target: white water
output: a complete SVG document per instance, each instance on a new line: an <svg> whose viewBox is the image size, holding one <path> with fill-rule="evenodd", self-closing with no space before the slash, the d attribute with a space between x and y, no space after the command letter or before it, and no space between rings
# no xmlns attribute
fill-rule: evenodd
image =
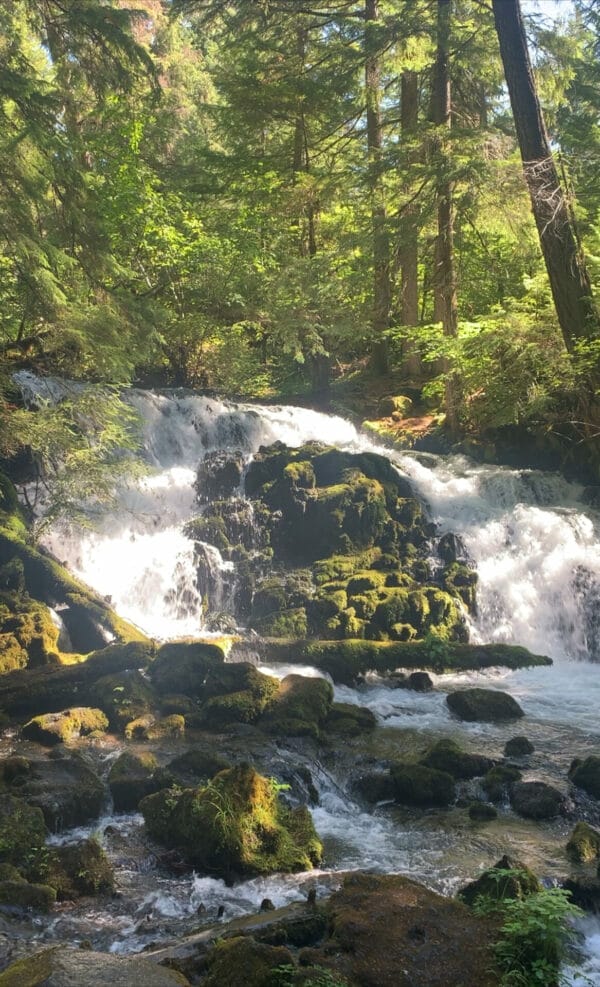
<svg viewBox="0 0 600 987"><path fill-rule="evenodd" d="M182 525L197 509L193 487L197 464L210 449L239 449L249 459L259 446L278 440L294 446L316 439L354 451L373 450L389 456L427 502L440 531L459 533L479 573L478 614L471 629L473 640L514 642L555 658L554 668L445 677L440 688L453 689L475 682L508 690L520 700L527 717L526 731L541 752L534 762L534 776L562 783L572 754L600 749L600 673L588 658L600 656L600 539L597 516L580 504L581 489L553 475L476 465L458 456L449 459L393 453L376 446L345 420L302 409L230 405L207 398L132 392L130 399L143 417L146 455L153 474L122 493L121 507L94 530L57 527L48 535L48 546L91 586L110 597L116 609L158 639L196 634L203 621L192 542L182 535ZM517 828L448 834L443 825L427 825L422 816L402 822L397 815L363 812L336 788L321 779L321 805L314 810L315 821L335 868L368 867L406 872L445 890L454 890L468 867L487 866L497 858L501 841L518 851L539 841L541 862L548 838L529 823ZM391 689L374 679L358 691L337 688L337 699L367 704L386 727L457 735L474 748L485 739L485 750L499 754L514 729L478 724L458 726L450 717L442 691L421 695ZM225 897L221 886L202 884L161 887L151 909L189 915L197 899ZM251 882L235 889L244 910L254 909L264 895L279 903L278 895L299 895L297 881L278 877L252 889ZM600 934L596 923L586 925L588 956L586 971L592 984L600 984ZM130 919L123 917L114 949L136 948ZM565 838L554 833L553 844Z"/></svg>

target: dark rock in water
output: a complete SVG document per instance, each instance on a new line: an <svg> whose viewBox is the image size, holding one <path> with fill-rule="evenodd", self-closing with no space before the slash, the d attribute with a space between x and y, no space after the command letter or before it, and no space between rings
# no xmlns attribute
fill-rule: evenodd
<svg viewBox="0 0 600 987"><path fill-rule="evenodd" d="M368 708L348 703L333 703L322 728L327 732L347 736L356 736L366 731L373 730L377 725L377 719L374 713Z"/></svg>
<svg viewBox="0 0 600 987"><path fill-rule="evenodd" d="M570 892L572 903L577 906L583 909L597 914L600 910L600 877L587 876L573 876L564 881L563 885L564 889Z"/></svg>
<svg viewBox="0 0 600 987"><path fill-rule="evenodd" d="M207 987L223 987L227 985L243 984L249 987L275 982L275 971L283 967L289 967L293 962L292 955L289 950L282 946L273 946L258 942L248 936L241 936L221 942L208 956L208 974L202 982Z"/></svg>
<svg viewBox="0 0 600 987"><path fill-rule="evenodd" d="M22 734L25 738L39 743L46 746L51 746L96 732L100 733L106 731L109 725L108 720L102 710L88 707L71 707L70 709L55 713L49 713L33 718L22 729Z"/></svg>
<svg viewBox="0 0 600 987"><path fill-rule="evenodd" d="M16 797L11 794L3 793L0 797L0 863L6 863L18 865L26 861L31 855L32 851L45 843L46 831L43 814L39 808L30 805L20 797Z"/></svg>
<svg viewBox="0 0 600 987"><path fill-rule="evenodd" d="M74 987L79 984L88 987L131 987L142 984L146 987L189 987L189 982L182 974L137 957L117 957L107 953L96 953L89 950L75 949L59 946L52 946L11 964L0 976L0 986L9 987L19 984L45 985L43 987Z"/></svg>
<svg viewBox="0 0 600 987"><path fill-rule="evenodd" d="M114 875L112 867L100 844L95 839L89 838L76 843L50 848L33 860L30 870L36 879L44 879L44 883L50 885L59 901L75 900L82 896L101 894L109 894L114 892Z"/></svg>
<svg viewBox="0 0 600 987"><path fill-rule="evenodd" d="M375 772L359 776L352 784L353 791L361 798L372 804L385 801L390 801L394 799L394 786L389 771L387 772Z"/></svg>
<svg viewBox="0 0 600 987"><path fill-rule="evenodd" d="M418 671L410 674L407 679L404 687L417 692L428 692L433 690L433 682L430 676L427 672Z"/></svg>
<svg viewBox="0 0 600 987"><path fill-rule="evenodd" d="M451 711L461 719L466 721L495 722L503 722L519 718L524 716L523 710L512 696L504 692L479 688L471 688L448 694L446 701Z"/></svg>
<svg viewBox="0 0 600 987"><path fill-rule="evenodd" d="M83 824L98 817L104 800L104 786L97 776L79 755L66 756L55 747L57 756L46 760L30 760L30 772L18 787L18 795L30 804L41 809L47 826L53 832Z"/></svg>
<svg viewBox="0 0 600 987"><path fill-rule="evenodd" d="M498 811L492 806L486 803L478 802L474 802L469 807L468 813L471 820L483 822L492 820L498 817Z"/></svg>
<svg viewBox="0 0 600 987"><path fill-rule="evenodd" d="M569 777L573 784L582 789L596 799L600 799L600 757L591 755L583 760L579 759L574 759L569 770Z"/></svg>
<svg viewBox="0 0 600 987"><path fill-rule="evenodd" d="M230 497L240 487L244 466L244 460L242 454L238 452L213 451L208 453L198 467L195 486L200 504Z"/></svg>
<svg viewBox="0 0 600 987"><path fill-rule="evenodd" d="M111 729L122 732L130 721L151 713L158 705L158 698L155 691L145 677L136 669L128 669L121 672L101 677L94 684L91 691L94 700L107 716Z"/></svg>
<svg viewBox="0 0 600 987"><path fill-rule="evenodd" d="M484 789L492 801L500 802L505 800L508 796L510 789L513 784L521 779L522 775L518 768L512 765L506 764L498 764L491 768L486 774L482 783Z"/></svg>
<svg viewBox="0 0 600 987"><path fill-rule="evenodd" d="M201 710L201 723L210 729L220 729L229 724L239 723L244 724L255 723L277 694L280 687L277 679L262 673L251 663L237 662L239 663L215 664L208 669L202 686L198 694L203 703Z"/></svg>
<svg viewBox="0 0 600 987"><path fill-rule="evenodd" d="M507 741L505 745L504 752L505 756L519 758L525 757L534 752L535 749L533 744L524 736L515 736Z"/></svg>
<svg viewBox="0 0 600 987"><path fill-rule="evenodd" d="M307 677L291 673L281 681L278 691L266 708L260 723L262 727L279 736L312 736L318 738L320 729L331 712L333 701L333 687L326 679L318 677Z"/></svg>
<svg viewBox="0 0 600 987"><path fill-rule="evenodd" d="M272 901L268 898L264 898L261 902L260 907L260 912L274 911L275 907Z"/></svg>
<svg viewBox="0 0 600 987"><path fill-rule="evenodd" d="M482 755L470 753L463 750L453 741L449 739L442 739L434 744L421 760L422 764L450 774L454 779L469 779L486 774L495 764L492 760Z"/></svg>
<svg viewBox="0 0 600 987"><path fill-rule="evenodd" d="M5 905L13 908L45 912L50 911L56 900L56 890L46 884L29 883L21 878L20 880L0 880L0 912ZM2 979L0 974L0 984Z"/></svg>
<svg viewBox="0 0 600 987"><path fill-rule="evenodd" d="M575 826L566 845L566 852L568 857L575 862L587 862L594 861L600 858L600 833L585 822L579 821Z"/></svg>
<svg viewBox="0 0 600 987"><path fill-rule="evenodd" d="M511 789L510 794L511 804L515 812L524 817L537 820L554 818L564 810L565 804L565 796L553 786L538 781L526 782L521 781L514 784Z"/></svg>
<svg viewBox="0 0 600 987"><path fill-rule="evenodd" d="M224 653L217 645L200 642L186 643L180 641L163 645L158 651L150 670L150 677L155 688L162 694L181 693L189 697L201 695L208 671L224 663Z"/></svg>
<svg viewBox="0 0 600 987"><path fill-rule="evenodd" d="M225 758L211 750L200 748L192 748L170 761L165 772L176 780L175 781L184 787L196 787L199 783L208 781L218 773L231 767L231 763Z"/></svg>
<svg viewBox="0 0 600 987"><path fill-rule="evenodd" d="M393 797L399 804L428 807L446 806L453 802L456 795L453 777L447 772L437 770L421 764L397 764L390 769L391 785Z"/></svg>
<svg viewBox="0 0 600 987"><path fill-rule="evenodd" d="M108 782L116 812L123 812L136 810L142 798L157 791L162 787L161 780L157 775L158 764L154 756L149 753L135 753L126 751L117 758L112 765L108 777Z"/></svg>
<svg viewBox="0 0 600 987"><path fill-rule="evenodd" d="M520 899L541 890L541 884L531 870L515 858L505 855L491 868L485 871L474 881L470 882L458 891L458 895L466 904L471 905L480 897L484 897L494 901Z"/></svg>
<svg viewBox="0 0 600 987"><path fill-rule="evenodd" d="M459 535L450 532L443 535L438 542L437 549L439 557L447 564L458 562L465 562L468 558L468 554L463 541Z"/></svg>

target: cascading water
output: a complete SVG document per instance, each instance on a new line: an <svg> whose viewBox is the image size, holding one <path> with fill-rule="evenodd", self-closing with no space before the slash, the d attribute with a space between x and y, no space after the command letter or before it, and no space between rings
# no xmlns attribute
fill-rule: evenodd
<svg viewBox="0 0 600 987"><path fill-rule="evenodd" d="M591 662L600 658L600 531L597 516L581 502L582 489L557 476L474 464L461 457L440 458L421 454L391 452L375 445L344 419L302 409L233 404L188 394L132 391L128 398L143 419L145 455L152 472L121 492L119 508L91 530L57 524L45 537L49 548L93 588L110 598L115 609L151 635L163 639L197 634L204 622L203 604L209 592L200 575L195 543L182 532L186 521L201 511L195 488L197 463L213 450L239 451L247 463L259 446L279 441L295 447L314 439L355 452L371 450L388 456L427 503L440 533L455 532L479 572L478 611L470 628L472 640L517 643L555 659L554 668L443 677L442 690L474 682L507 689L519 699L527 715L527 732L542 753L534 764L536 776L562 785L571 757L600 747L597 713L600 702L600 678ZM552 839L531 824L513 820L511 832L500 826L469 834L438 816L436 823L404 812L364 814L325 775L316 777L322 799L314 818L336 868L371 866L408 872L434 886L452 891L479 864L487 866L506 848L523 854L544 873L560 874L565 866L547 846L566 840L567 823L554 824ZM499 757L512 728L478 724L457 724L450 716L441 690L422 696L388 688L375 679L356 690L337 688L337 699L370 706L390 733L392 749L395 729L485 740L486 752ZM226 608L232 573L215 546L205 545L203 574L220 588L210 601L213 609ZM244 884L250 908L256 896L266 894L278 902L298 893L290 879L272 878L255 890ZM189 911L172 883L153 907ZM587 929L590 956L588 975L600 979L593 956L596 926ZM200 891L204 897L225 892L205 883ZM115 948L121 949L130 924L116 937ZM144 938L130 942L125 948L141 948ZM35 393L34 380L23 382Z"/></svg>

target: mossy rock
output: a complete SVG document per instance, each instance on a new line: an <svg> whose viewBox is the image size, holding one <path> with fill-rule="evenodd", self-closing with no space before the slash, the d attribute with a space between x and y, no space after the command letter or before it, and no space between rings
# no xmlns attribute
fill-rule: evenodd
<svg viewBox="0 0 600 987"><path fill-rule="evenodd" d="M382 397L379 401L378 408L379 414L383 417L391 417L397 415L401 417L406 417L412 409L413 402L409 396L402 395L390 396Z"/></svg>
<svg viewBox="0 0 600 987"><path fill-rule="evenodd" d="M94 683L92 694L98 706L106 713L111 728L122 732L130 721L149 714L158 706L158 699L155 691L145 677L136 668L127 670L100 678Z"/></svg>
<svg viewBox="0 0 600 987"><path fill-rule="evenodd" d="M280 736L305 734L318 736L319 729L325 722L331 710L333 702L333 688L327 680L319 677L307 677L291 673L283 679L276 694L267 707L261 721L261 726Z"/></svg>
<svg viewBox="0 0 600 987"><path fill-rule="evenodd" d="M199 503L208 503L212 501L230 497L240 485L244 468L244 458L240 452L228 452L217 450L208 452L198 466L195 486Z"/></svg>
<svg viewBox="0 0 600 987"><path fill-rule="evenodd" d="M356 736L374 729L377 725L377 719L374 713L368 708L348 703L333 703L329 712L323 724L323 730L327 733L350 737Z"/></svg>
<svg viewBox="0 0 600 987"><path fill-rule="evenodd" d="M0 906L8 906L19 909L46 912L50 911L56 900L56 892L54 888L44 884L33 884L23 880L18 881L10 880L0 880Z"/></svg>
<svg viewBox="0 0 600 987"><path fill-rule="evenodd" d="M505 745L504 751L505 757L523 758L533 753L535 749L533 744L529 741L527 737L519 735L508 740Z"/></svg>
<svg viewBox="0 0 600 987"><path fill-rule="evenodd" d="M511 806L516 813L526 818L537 820L552 819L562 813L565 807L565 797L561 792L552 786L538 781L521 782L514 783L510 791Z"/></svg>
<svg viewBox="0 0 600 987"><path fill-rule="evenodd" d="M37 806L42 811L46 824L51 831L58 831L80 825L98 817L103 805L105 794L104 785L95 773L79 755L73 754L40 760L30 760L30 771L24 778L19 779L18 794L33 806Z"/></svg>
<svg viewBox="0 0 600 987"><path fill-rule="evenodd" d="M480 898L485 898L493 902L501 902L507 900L523 899L542 890L542 886L533 872L525 865L516 859L505 855L491 868L483 872L480 877L460 889L458 895L467 905L471 906Z"/></svg>
<svg viewBox="0 0 600 987"><path fill-rule="evenodd" d="M486 822L494 820L498 817L498 813L496 809L487 803L479 802L474 802L469 807L468 812L470 820L477 822Z"/></svg>
<svg viewBox="0 0 600 987"><path fill-rule="evenodd" d="M582 863L594 861L600 859L600 833L585 822L579 821L575 826L566 845L566 851L567 855L572 861Z"/></svg>
<svg viewBox="0 0 600 987"><path fill-rule="evenodd" d="M211 750L192 748L169 762L166 769L181 785L191 787L200 783L208 781L218 773L231 767L230 763L227 759Z"/></svg>
<svg viewBox="0 0 600 987"><path fill-rule="evenodd" d="M75 900L81 897L102 894L111 894L114 890L114 873L108 857L96 839L88 838L77 843L47 848L34 859L30 870L37 879L41 879L54 890L56 899L60 901Z"/></svg>
<svg viewBox="0 0 600 987"><path fill-rule="evenodd" d="M591 755L583 760L579 759L575 759L572 763L569 770L569 777L573 784L582 789L596 799L600 799L600 757Z"/></svg>
<svg viewBox="0 0 600 987"><path fill-rule="evenodd" d="M278 871L291 872L308 869L320 862L322 849L309 812L303 807L289 810L279 799L276 785L271 780L260 775L249 765L243 764L221 772L206 786L193 789L163 791L145 798L140 805L150 835L169 846L181 848L190 862L205 871L229 879L234 876L266 874Z"/></svg>
<svg viewBox="0 0 600 987"><path fill-rule="evenodd" d="M356 795L372 805L381 802L393 801L395 793L394 785L389 771L384 772L380 771L361 775L353 782L352 789Z"/></svg>
<svg viewBox="0 0 600 987"><path fill-rule="evenodd" d="M34 850L43 845L46 837L46 827L41 809L30 805L22 799L9 794L3 794L0 798L0 862L18 865L26 861Z"/></svg>
<svg viewBox="0 0 600 987"><path fill-rule="evenodd" d="M203 642L174 642L162 646L158 651L150 670L150 677L155 688L160 694L180 693L189 697L194 697L202 694L206 677L209 671L224 662L224 654L222 649L216 645Z"/></svg>
<svg viewBox="0 0 600 987"><path fill-rule="evenodd" d="M391 787L394 800L401 804L426 807L441 807L449 805L454 801L456 796L454 780L450 774L421 764L396 764L390 768Z"/></svg>
<svg viewBox="0 0 600 987"><path fill-rule="evenodd" d="M30 598L26 592L12 591L0 592L0 675L25 667L33 668L45 665L55 665L59 663L58 644L59 631L52 619L49 610L44 604ZM13 559L11 565L5 565L0 570L0 579L12 581L5 571L22 573L22 565L18 559Z"/></svg>
<svg viewBox="0 0 600 987"><path fill-rule="evenodd" d="M56 713L50 713L33 718L22 729L22 734L26 739L34 741L46 746L52 746L97 732L101 733L106 731L109 725L108 720L102 710L88 707L75 707Z"/></svg>
<svg viewBox="0 0 600 987"><path fill-rule="evenodd" d="M485 756L471 753L464 751L453 741L449 739L441 739L435 743L421 760L421 763L427 766L449 774L456 779L469 779L485 775L493 766L494 762Z"/></svg>
<svg viewBox="0 0 600 987"><path fill-rule="evenodd" d="M472 613L476 611L476 590L478 582L478 573L462 563L454 562L445 567L442 577L442 581L444 588L453 596L460 598L468 610Z"/></svg>
<svg viewBox="0 0 600 987"><path fill-rule="evenodd" d="M189 987L189 982L182 974L138 957L117 957L107 953L98 953L87 950L58 946L51 946L10 964L0 975L0 987L74 987L79 984L88 987L132 987L142 984L146 987Z"/></svg>
<svg viewBox="0 0 600 987"><path fill-rule="evenodd" d="M158 762L152 753L134 753L125 751L112 764L108 777L108 783L116 812L124 812L136 810L142 798L159 790L161 786L160 781L155 777L158 769Z"/></svg>
<svg viewBox="0 0 600 987"><path fill-rule="evenodd" d="M512 696L502 691L478 688L471 688L448 694L446 701L448 706L453 713L461 719L470 722L504 722L513 720L524 716L523 710Z"/></svg>
<svg viewBox="0 0 600 987"><path fill-rule="evenodd" d="M262 673L252 664L243 662L224 664L210 670L207 674L201 696L205 700L201 711L202 723L211 728L219 729L232 723L254 723L277 693L279 686L278 680Z"/></svg>
<svg viewBox="0 0 600 987"><path fill-rule="evenodd" d="M483 780L482 785L487 794L492 801L500 802L507 798L509 794L511 786L516 782L521 780L522 775L518 768L512 765L506 764L498 764L491 768L486 774Z"/></svg>
<svg viewBox="0 0 600 987"><path fill-rule="evenodd" d="M292 953L283 946L274 946L259 942L249 936L239 936L218 942L208 957L208 973L202 983L207 987L222 987L241 983L240 977L243 970L243 987L274 987L278 981L277 974L283 967L288 967L293 964Z"/></svg>

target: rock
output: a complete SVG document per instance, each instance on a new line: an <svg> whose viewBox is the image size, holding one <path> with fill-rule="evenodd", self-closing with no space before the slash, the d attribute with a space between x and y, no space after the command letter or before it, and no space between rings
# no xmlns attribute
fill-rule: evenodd
<svg viewBox="0 0 600 987"><path fill-rule="evenodd" d="M397 764L390 769L391 787L395 801L402 804L417 806L446 806L453 802L456 795L455 791L454 780L449 773L431 768L421 764Z"/></svg>
<svg viewBox="0 0 600 987"><path fill-rule="evenodd" d="M524 715L523 710L512 696L504 692L479 688L471 688L448 694L446 701L451 711L462 720L471 722L475 721L484 722L503 722L519 718Z"/></svg>
<svg viewBox="0 0 600 987"><path fill-rule="evenodd" d="M111 729L123 731L128 723L132 720L151 713L158 705L158 698L153 688L144 676L135 668L98 678L93 687L92 694L96 703L107 714Z"/></svg>
<svg viewBox="0 0 600 987"><path fill-rule="evenodd" d="M183 737L185 732L185 717L180 714L172 714L158 718L151 714L147 714L130 721L125 725L124 732L126 739L134 739L151 741L178 738Z"/></svg>
<svg viewBox="0 0 600 987"><path fill-rule="evenodd" d="M0 912L3 905L19 909L49 912L56 900L56 891L47 885L30 883L22 879L20 880L0 880Z"/></svg>
<svg viewBox="0 0 600 987"><path fill-rule="evenodd" d="M42 811L38 808L30 805L21 798L17 798L11 794L3 794L0 798L0 862L18 865L25 862L29 857L34 849L44 844L46 835L46 828Z"/></svg>
<svg viewBox="0 0 600 987"><path fill-rule="evenodd" d="M333 703L322 728L326 732L346 736L357 736L364 732L375 729L378 720L375 715L369 708L347 703Z"/></svg>
<svg viewBox="0 0 600 987"><path fill-rule="evenodd" d="M259 672L255 666L249 663L240 662L219 665L209 670L200 694L204 701L201 711L202 723L212 729L222 729L232 723L255 723L279 689L279 680Z"/></svg>
<svg viewBox="0 0 600 987"><path fill-rule="evenodd" d="M140 806L149 834L168 846L181 848L191 863L212 874L219 874L228 879L233 876L271 873L279 870L287 872L309 869L320 861L322 849L313 825L310 813L306 808L289 809L279 800L276 783L260 775L247 763L220 772L207 786L179 791L175 789L160 792L144 799Z"/></svg>
<svg viewBox="0 0 600 987"><path fill-rule="evenodd" d="M268 705L261 720L261 725L278 736L293 736L304 735L318 737L320 728L325 722L332 708L333 700L333 689L329 681L319 677L307 677L291 673L281 681L277 693Z"/></svg>
<svg viewBox="0 0 600 987"><path fill-rule="evenodd" d="M514 858L505 855L491 868L485 871L476 879L459 890L458 895L467 905L472 906L478 898L484 897L494 901L499 901L523 898L530 894L535 893L541 890L541 884L531 870Z"/></svg>
<svg viewBox="0 0 600 987"><path fill-rule="evenodd" d="M449 774L456 779L468 779L484 775L493 767L494 761L482 755L465 752L453 741L449 739L442 739L435 743L425 756L421 759L421 763L427 766Z"/></svg>
<svg viewBox="0 0 600 987"><path fill-rule="evenodd" d="M468 812L470 820L482 822L490 821L498 817L498 811L492 806L486 803L478 802L474 802L469 807Z"/></svg>
<svg viewBox="0 0 600 987"><path fill-rule="evenodd" d="M198 467L195 485L199 503L209 503L213 501L229 498L241 484L244 467L244 460L242 454L238 452L226 452L219 450L208 452Z"/></svg>
<svg viewBox="0 0 600 987"><path fill-rule="evenodd" d="M54 945L13 963L0 974L0 987L25 987L29 985L43 985L47 987L76 987L81 984L87 987L131 987L142 984L146 987L189 987L189 981L177 971L170 970L138 957L117 957L108 953L96 953L90 950L74 949Z"/></svg>
<svg viewBox="0 0 600 987"><path fill-rule="evenodd" d="M224 652L216 644L175 642L163 645L158 651L156 658L150 670L150 676L154 686L160 694L180 693L191 698L202 693L207 673L224 662Z"/></svg>
<svg viewBox="0 0 600 987"><path fill-rule="evenodd" d="M114 876L112 867L104 851L96 839L88 838L77 843L44 849L34 859L29 872L37 879L42 880L53 889L55 897L60 901L75 900L82 896L112 893L114 889Z"/></svg>
<svg viewBox="0 0 600 987"><path fill-rule="evenodd" d="M108 727L108 720L102 710L86 707L74 707L57 713L50 713L33 718L22 728L22 735L27 739L32 740L46 746L52 746L59 743L64 743L79 737L88 735L95 732L105 732Z"/></svg>
<svg viewBox="0 0 600 987"><path fill-rule="evenodd" d="M157 791L162 787L160 779L156 777L158 763L153 755L148 753L142 753L136 754L126 751L117 758L112 765L108 777L108 782L116 812L124 812L136 810L140 802L144 797Z"/></svg>
<svg viewBox="0 0 600 987"><path fill-rule="evenodd" d="M275 972L282 967L289 967L292 963L292 955L289 950L282 946L273 946L258 942L247 936L240 936L235 938L225 940L217 944L215 948L209 955L207 976L203 981L204 987L223 987L228 984L241 983L240 974L243 970L243 987L258 987L275 982Z"/></svg>
<svg viewBox="0 0 600 987"><path fill-rule="evenodd" d="M418 671L410 674L406 681L405 687L416 692L428 692L433 690L433 682L428 672Z"/></svg>
<svg viewBox="0 0 600 987"><path fill-rule="evenodd" d="M166 771L171 775L184 787L193 787L212 778L218 773L231 767L230 762L220 755L215 753L211 750L206 750L198 748L191 748L168 763Z"/></svg>
<svg viewBox="0 0 600 987"><path fill-rule="evenodd" d="M395 791L394 785L389 772L375 772L359 776L353 783L352 787L354 791L359 797L372 804L380 802L391 801L394 799Z"/></svg>
<svg viewBox="0 0 600 987"><path fill-rule="evenodd" d="M585 760L575 759L572 763L569 770L569 777L574 785L581 788L594 798L600 799L600 757L593 755L589 755Z"/></svg>
<svg viewBox="0 0 600 987"><path fill-rule="evenodd" d="M378 412L383 417L391 417L397 414L403 417L407 416L412 407L412 401L410 397L403 395L397 396L387 396L380 399L378 405Z"/></svg>
<svg viewBox="0 0 600 987"><path fill-rule="evenodd" d="M594 861L600 858L600 833L585 822L579 821L575 826L566 845L566 852L569 858L576 862L587 862Z"/></svg>
<svg viewBox="0 0 600 987"><path fill-rule="evenodd" d="M563 811L565 804L565 798L562 793L552 786L539 781L525 782L520 781L514 784L511 789L510 796L511 805L515 812L524 817L537 820L554 818Z"/></svg>
<svg viewBox="0 0 600 987"><path fill-rule="evenodd" d="M74 754L45 760L31 760L29 773L18 787L18 795L30 804L41 809L47 826L52 832L80 825L98 817L104 801L104 787L101 781L80 756Z"/></svg>
<svg viewBox="0 0 600 987"><path fill-rule="evenodd" d="M532 743L524 736L515 736L507 741L504 750L505 757L523 758L534 752L535 749Z"/></svg>
<svg viewBox="0 0 600 987"><path fill-rule="evenodd" d="M584 875L586 876L569 877L563 884L564 889L570 893L572 903L581 908L596 914L600 911L600 877Z"/></svg>
<svg viewBox="0 0 600 987"><path fill-rule="evenodd" d="M507 798L512 785L521 779L521 773L516 767L506 764L499 764L490 769L486 774L483 780L482 785L488 796L492 801L501 802Z"/></svg>
<svg viewBox="0 0 600 987"><path fill-rule="evenodd" d="M465 562L468 558L468 553L465 545L460 536L452 532L448 532L441 536L437 544L437 552L440 558L448 565L458 562Z"/></svg>

